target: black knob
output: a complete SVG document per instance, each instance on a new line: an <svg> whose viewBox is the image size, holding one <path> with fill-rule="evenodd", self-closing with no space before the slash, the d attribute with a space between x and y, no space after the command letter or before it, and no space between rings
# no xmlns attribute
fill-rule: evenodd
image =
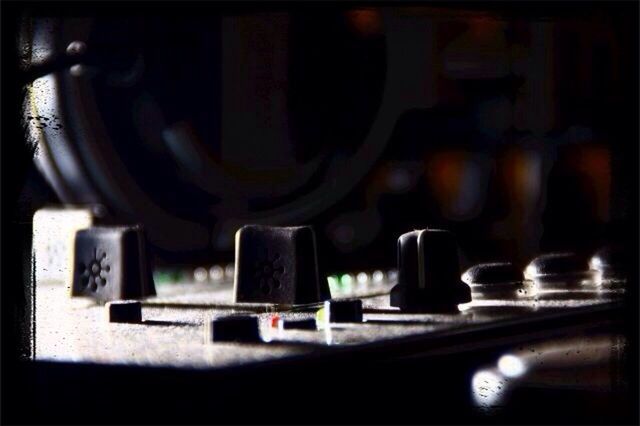
<svg viewBox="0 0 640 426"><path fill-rule="evenodd" d="M452 233L444 230L428 229L413 231L402 235L398 241L398 283L391 291L390 304L408 312L437 312L456 311L458 304L469 302L471 298L469 287L461 281L458 254L458 246Z"/></svg>
<svg viewBox="0 0 640 426"><path fill-rule="evenodd" d="M241 228L236 234L236 249L235 302L288 304L302 304L320 302L330 297L328 282L319 278L315 236L312 228L307 226L295 227L276 227L249 225Z"/></svg>
<svg viewBox="0 0 640 426"><path fill-rule="evenodd" d="M73 296L85 296L104 301L139 298L156 294L151 269L147 257L144 234L141 226L98 226L78 231L75 238L73 282L71 292Z"/></svg>

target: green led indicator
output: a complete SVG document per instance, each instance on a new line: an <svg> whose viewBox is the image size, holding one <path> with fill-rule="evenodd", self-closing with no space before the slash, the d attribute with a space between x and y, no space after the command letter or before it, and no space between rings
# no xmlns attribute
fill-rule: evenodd
<svg viewBox="0 0 640 426"><path fill-rule="evenodd" d="M177 269L160 269L153 271L153 277L155 284L161 284L159 285L168 284L178 284L185 280L185 274L183 270Z"/></svg>
<svg viewBox="0 0 640 426"><path fill-rule="evenodd" d="M350 289L353 282L353 277L349 274L345 274L340 277L340 283L343 289L349 290Z"/></svg>
<svg viewBox="0 0 640 426"><path fill-rule="evenodd" d="M340 291L340 283L338 277L334 276L330 276L327 278L330 290L330 291L335 292Z"/></svg>
<svg viewBox="0 0 640 426"><path fill-rule="evenodd" d="M171 274L168 273L164 271L154 271L153 276L155 284L164 284L173 282Z"/></svg>

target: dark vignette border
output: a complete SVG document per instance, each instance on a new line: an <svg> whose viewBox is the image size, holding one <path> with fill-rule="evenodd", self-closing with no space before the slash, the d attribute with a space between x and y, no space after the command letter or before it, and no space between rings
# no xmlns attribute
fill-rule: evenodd
<svg viewBox="0 0 640 426"><path fill-rule="evenodd" d="M1 100L0 177L2 202L1 219L1 277L0 281L2 356L1 410L3 423L30 423L35 418L29 410L31 392L37 384L33 379L31 365L20 360L31 357L33 332L30 254L32 229L31 218L20 216L18 199L32 162L33 151L26 143L20 115L24 77L19 71L16 44L19 20L22 14L29 10L43 10L55 14L73 14L87 10L107 14L125 3L96 2L29 2L3 1L1 31ZM552 15L578 15L606 9L631 14L636 20L636 26L628 39L633 51L638 52L638 5L637 1L609 2L526 2L522 1L486 2L421 2L411 1L403 4L443 6L501 11L508 14L535 16L543 15L551 11ZM630 145L622 160L630 174L621 178L624 182L622 191L628 198L628 220L620 225L631 250L629 275L632 283L638 284L638 234L639 227L638 192L639 137L638 126L638 79L629 89L629 110L619 112L628 125L619 132L637 143ZM627 330L632 342L629 355L629 381L637 400L638 378L638 285L631 287L626 312ZM253 10L333 6L346 4L331 2L290 2L249 1L238 3L194 2L187 4L181 3L181 7L211 7L240 8ZM139 2L126 4L126 9L142 14L149 5L164 13L173 13L169 8L176 2ZM630 74L640 76L637 56ZM366 2L378 5L392 4L387 2Z"/></svg>

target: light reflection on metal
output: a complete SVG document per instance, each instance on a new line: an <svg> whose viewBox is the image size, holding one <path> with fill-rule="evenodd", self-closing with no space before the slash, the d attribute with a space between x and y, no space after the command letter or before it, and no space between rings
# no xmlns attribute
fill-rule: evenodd
<svg viewBox="0 0 640 426"><path fill-rule="evenodd" d="M327 345L330 345L334 343L331 325L327 324L324 327L324 331L325 341Z"/></svg>
<svg viewBox="0 0 640 426"><path fill-rule="evenodd" d="M599 284L604 287L611 288L617 288L622 291L626 283L624 260L624 255L620 248L612 247L605 247L594 254L589 261L589 267L590 269L599 271L601 276Z"/></svg>
<svg viewBox="0 0 640 426"><path fill-rule="evenodd" d="M624 386L621 370L622 356L627 344L624 336L616 334L600 334L598 335L584 335L566 338L550 339L543 342L522 346L500 356L495 364L486 365L476 371L471 380L472 401L478 409L491 411L505 405L510 395L515 391L530 388L567 388L594 391L607 391Z"/></svg>
<svg viewBox="0 0 640 426"><path fill-rule="evenodd" d="M526 373L527 369L523 361L520 357L509 354L501 356L497 363L499 371L506 377L517 377L521 376Z"/></svg>
<svg viewBox="0 0 640 426"><path fill-rule="evenodd" d="M570 259L573 255L565 253L554 253L542 256L529 263L524 271L525 279L531 281L538 292L561 291L569 289L578 289L582 287L591 288L596 288L600 286L602 282L602 272L595 269L585 269L590 267L586 265L584 270L576 269L570 269L562 270L568 266L562 264L563 258ZM550 270L560 268L558 271Z"/></svg>
<svg viewBox="0 0 640 426"><path fill-rule="evenodd" d="M495 369L482 369L475 373L472 378L471 384L472 400L476 407L485 410L493 410L503 405L507 388L507 383L504 377Z"/></svg>
<svg viewBox="0 0 640 426"><path fill-rule="evenodd" d="M466 311L473 307L473 302L467 302L469 303L458 304L457 307L460 312Z"/></svg>

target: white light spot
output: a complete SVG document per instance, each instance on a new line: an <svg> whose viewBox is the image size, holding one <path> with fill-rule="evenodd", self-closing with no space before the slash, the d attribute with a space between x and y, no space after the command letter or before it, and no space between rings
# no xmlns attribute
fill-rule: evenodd
<svg viewBox="0 0 640 426"><path fill-rule="evenodd" d="M538 270L536 266L532 264L529 264L526 268L524 272L524 275L525 279L529 280L533 280L534 278L538 276Z"/></svg>
<svg viewBox="0 0 640 426"><path fill-rule="evenodd" d="M522 375L526 372L526 368L521 358L514 355L507 354L502 356L498 361L498 367L500 371L504 376L509 377L518 377Z"/></svg>
<svg viewBox="0 0 640 426"><path fill-rule="evenodd" d="M202 267L197 267L194 271L193 275L196 282L203 282L207 280L208 274L206 269Z"/></svg>
<svg viewBox="0 0 640 426"><path fill-rule="evenodd" d="M593 257L590 261L590 269L600 271L604 269L603 267L603 263L600 257Z"/></svg>
<svg viewBox="0 0 640 426"><path fill-rule="evenodd" d="M210 276L212 280L217 282L223 280L224 278L224 270L221 265L216 265L212 267L211 267L209 271Z"/></svg>
<svg viewBox="0 0 640 426"><path fill-rule="evenodd" d="M472 378L471 389L473 400L476 406L484 408L492 408L498 405L502 402L504 393L506 389L506 385L505 381L498 373L491 370L483 369L474 374Z"/></svg>

